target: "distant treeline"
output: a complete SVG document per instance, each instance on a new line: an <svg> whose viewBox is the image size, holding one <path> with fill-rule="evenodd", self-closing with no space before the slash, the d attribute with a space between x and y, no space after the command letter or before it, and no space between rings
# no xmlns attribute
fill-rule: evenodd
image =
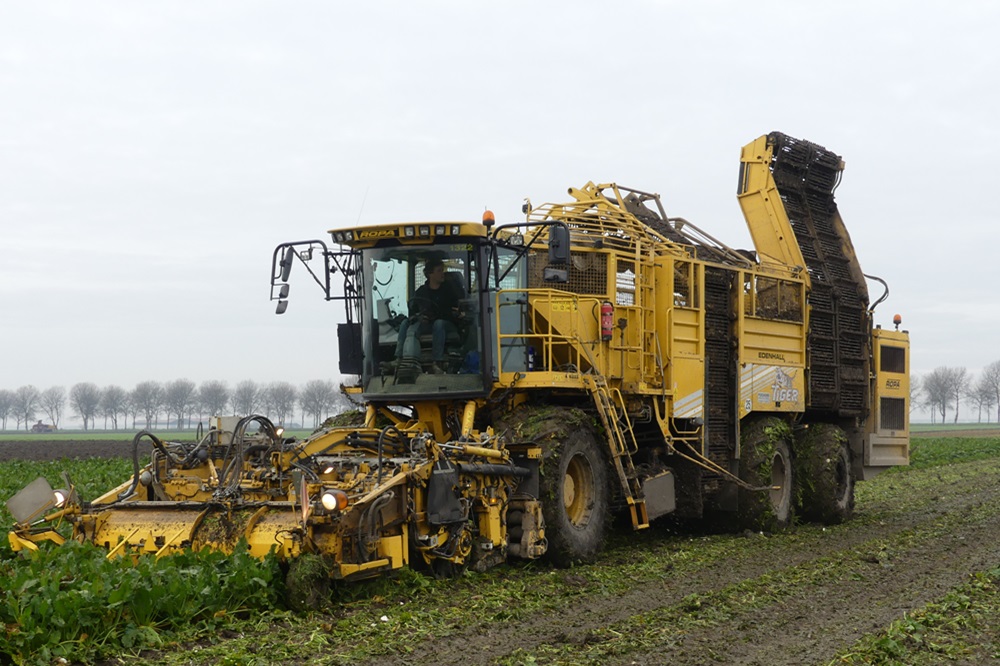
<svg viewBox="0 0 1000 666"><path fill-rule="evenodd" d="M349 407L351 403L332 380L312 380L299 387L287 382L258 383L252 380L241 381L231 389L225 381L211 379L198 385L186 378L168 382L143 381L130 390L116 385L101 387L89 382L76 383L68 391L60 385L41 390L30 384L13 390L0 388L0 422L3 430L8 430L8 422L18 430L49 430L48 426L59 428L68 407L82 422L84 430L96 429L103 418L103 429L127 429L169 427L186 428L214 415L233 415L264 414L279 424L290 423L297 415L303 428L310 419L314 428L327 416Z"/></svg>
<svg viewBox="0 0 1000 666"><path fill-rule="evenodd" d="M995 408L1000 423L1000 361L995 361L985 367L978 377L968 372L966 368L939 367L923 376L912 376L911 381L912 406L930 411L932 423L937 422L940 416L940 423L945 423L951 410L953 423L958 423L962 403L976 411L976 422L982 422L984 415L988 423Z"/></svg>

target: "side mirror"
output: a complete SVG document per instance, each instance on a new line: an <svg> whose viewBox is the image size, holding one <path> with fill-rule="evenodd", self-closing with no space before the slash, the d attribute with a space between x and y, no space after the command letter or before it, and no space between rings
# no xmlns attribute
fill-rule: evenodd
<svg viewBox="0 0 1000 666"><path fill-rule="evenodd" d="M276 296L272 286L272 295L271 300L279 299L276 309L276 314L283 314L287 309L288 303L287 298L289 293L290 287L288 284L281 284L278 288Z"/></svg>
<svg viewBox="0 0 1000 666"><path fill-rule="evenodd" d="M280 273L281 281L287 283L295 254L293 247L288 247L285 252L283 257L279 264L281 269Z"/></svg>
<svg viewBox="0 0 1000 666"><path fill-rule="evenodd" d="M548 248L549 256L549 262L553 264L564 264L570 261L571 256L570 249L570 233L568 227L562 223L555 223L549 229L549 244Z"/></svg>
<svg viewBox="0 0 1000 666"><path fill-rule="evenodd" d="M364 352L363 348L360 323L353 322L351 323L341 323L337 325L337 329L339 348L339 369L342 374L353 375L362 375Z"/></svg>

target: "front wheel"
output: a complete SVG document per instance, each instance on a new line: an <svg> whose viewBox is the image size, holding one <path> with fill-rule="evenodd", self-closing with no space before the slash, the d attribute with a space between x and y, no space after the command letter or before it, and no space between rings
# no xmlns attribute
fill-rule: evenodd
<svg viewBox="0 0 1000 666"><path fill-rule="evenodd" d="M789 526L793 520L793 463L790 444L791 430L786 422L776 417L763 417L750 422L742 431L740 465L740 478L754 488L740 488L738 495L738 513L742 528L757 531L775 531Z"/></svg>
<svg viewBox="0 0 1000 666"><path fill-rule="evenodd" d="M610 520L610 491L605 460L601 452L596 435L591 428L578 426L572 429L566 424L559 436L546 442L541 477L542 512L545 522L545 532L548 542L547 558L559 567L593 561L603 546Z"/></svg>

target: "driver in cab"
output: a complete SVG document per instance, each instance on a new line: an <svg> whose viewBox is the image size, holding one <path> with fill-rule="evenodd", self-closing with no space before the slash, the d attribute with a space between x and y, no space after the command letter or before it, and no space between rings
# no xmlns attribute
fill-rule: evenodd
<svg viewBox="0 0 1000 666"><path fill-rule="evenodd" d="M401 323L395 356L397 360L402 359L403 355L419 357L419 335L432 334L432 360L431 373L444 374L445 345L449 333L458 333L456 322L464 316L458 305L462 298L461 287L446 279L444 262L440 259L434 258L426 261L423 271L427 281L416 290L409 303L410 317Z"/></svg>

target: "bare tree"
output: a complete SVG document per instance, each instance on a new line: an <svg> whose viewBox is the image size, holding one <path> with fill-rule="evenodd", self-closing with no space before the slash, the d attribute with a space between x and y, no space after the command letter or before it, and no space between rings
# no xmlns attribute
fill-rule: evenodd
<svg viewBox="0 0 1000 666"><path fill-rule="evenodd" d="M230 397L230 392L226 382L217 380L211 380L203 382L200 386L198 393L199 403L202 409L206 411L210 417L225 415L227 411L227 407Z"/></svg>
<svg viewBox="0 0 1000 666"><path fill-rule="evenodd" d="M144 415L145 423L145 429L149 429L153 427L153 423L163 406L164 402L164 389L157 381L143 381L136 385L131 394L131 398L135 408Z"/></svg>
<svg viewBox="0 0 1000 666"><path fill-rule="evenodd" d="M7 421L13 410L14 400L14 393L7 389L0 389L0 421L2 421L3 430L7 430Z"/></svg>
<svg viewBox="0 0 1000 666"><path fill-rule="evenodd" d="M196 387L194 382L186 379L180 379L167 383L164 388L164 403L167 408L169 413L177 416L177 428L184 428L184 417L195 403L196 395Z"/></svg>
<svg viewBox="0 0 1000 666"><path fill-rule="evenodd" d="M267 387L266 391L268 398L269 408L268 415L279 424L284 424L286 416L293 414L297 399L297 389L291 384L287 382L274 382Z"/></svg>
<svg viewBox="0 0 1000 666"><path fill-rule="evenodd" d="M972 384L967 393L967 398L977 409L977 422L981 424L983 411L987 412L987 422L989 422L991 414L991 410L994 404L995 397L991 386L983 374L979 379Z"/></svg>
<svg viewBox="0 0 1000 666"><path fill-rule="evenodd" d="M22 421L25 425L26 430L30 430L30 421L34 419L36 414L36 410L40 407L41 395L37 388L32 385L26 385L14 390L13 412L17 420L19 426Z"/></svg>
<svg viewBox="0 0 1000 666"><path fill-rule="evenodd" d="M997 422L1000 423L1000 360L991 363L984 368L981 381L989 387L993 396L993 402L997 407Z"/></svg>
<svg viewBox="0 0 1000 666"><path fill-rule="evenodd" d="M332 382L328 380L311 380L303 387L300 397L300 403L304 412L313 417L313 427L317 427L324 413L328 413L334 402L336 394L335 388Z"/></svg>
<svg viewBox="0 0 1000 666"><path fill-rule="evenodd" d="M89 430L92 419L94 419L99 407L101 395L101 391L95 384L87 382L83 382L74 385L70 390L69 396L70 404L78 415L83 419L84 426L84 430Z"/></svg>
<svg viewBox="0 0 1000 666"><path fill-rule="evenodd" d="M258 385L252 380L244 380L237 384L230 398L233 410L236 415L246 416L255 413L261 404L262 392Z"/></svg>
<svg viewBox="0 0 1000 666"><path fill-rule="evenodd" d="M66 402L66 392L64 388L60 386L53 386L42 392L40 400L42 408L53 426L58 427L61 419L61 415Z"/></svg>
<svg viewBox="0 0 1000 666"><path fill-rule="evenodd" d="M266 415L271 415L274 411L274 402L272 393L269 389L269 386L259 386L258 403L256 407L256 412Z"/></svg>
<svg viewBox="0 0 1000 666"><path fill-rule="evenodd" d="M101 396L100 408L105 418L111 418L113 429L118 430L118 419L119 415L126 415L129 393L124 389L116 385L110 385L103 389Z"/></svg>
<svg viewBox="0 0 1000 666"><path fill-rule="evenodd" d="M962 397L966 396L971 382L971 377L967 372L966 368L951 368L952 374L951 397L954 401L955 408L954 423L958 422L960 404Z"/></svg>
<svg viewBox="0 0 1000 666"><path fill-rule="evenodd" d="M132 423L131 425L132 429L136 429L136 422L138 415L141 410L139 405L135 401L134 389L133 391L128 392L125 406L126 428L128 425L127 420L130 416Z"/></svg>
<svg viewBox="0 0 1000 666"><path fill-rule="evenodd" d="M911 414L916 407L921 406L923 391L922 377L913 374L910 379L909 387L910 393L909 405Z"/></svg>
<svg viewBox="0 0 1000 666"><path fill-rule="evenodd" d="M925 403L933 413L940 414L942 423L946 420L948 406L952 393L952 369L945 367L937 367L923 378L923 392Z"/></svg>

